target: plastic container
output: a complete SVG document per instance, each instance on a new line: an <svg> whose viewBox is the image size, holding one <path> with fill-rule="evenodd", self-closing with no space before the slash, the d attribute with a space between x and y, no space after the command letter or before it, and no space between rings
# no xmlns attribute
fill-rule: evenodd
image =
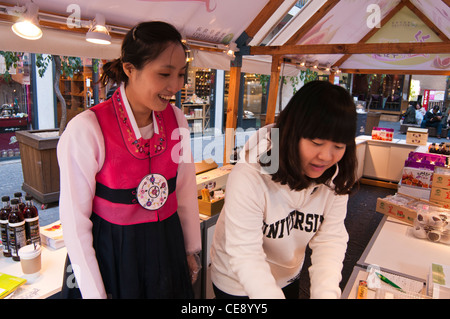
<svg viewBox="0 0 450 319"><path fill-rule="evenodd" d="M23 247L19 249L19 253L22 270L25 275L29 278L37 277L40 275L41 265L41 245L35 245L31 244Z"/></svg>
<svg viewBox="0 0 450 319"><path fill-rule="evenodd" d="M450 244L450 214L448 210L442 209L430 209L428 212L420 211L417 212L417 216L413 224L413 230L412 232L415 237L428 240L433 242L437 242L446 244Z"/></svg>

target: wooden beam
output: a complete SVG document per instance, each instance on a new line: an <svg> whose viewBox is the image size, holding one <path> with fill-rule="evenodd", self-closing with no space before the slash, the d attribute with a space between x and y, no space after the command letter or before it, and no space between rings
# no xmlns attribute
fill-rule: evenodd
<svg viewBox="0 0 450 319"><path fill-rule="evenodd" d="M380 23L380 28L373 28L357 43L365 43L389 21L390 21L392 17L400 11L405 5L405 4L402 0L398 5L391 10L382 20ZM352 56L349 54L345 54L347 55L342 56L334 65L339 67L347 60Z"/></svg>
<svg viewBox="0 0 450 319"><path fill-rule="evenodd" d="M266 46L250 47L250 55L271 55L324 54L427 54L450 53L450 42L425 42L421 43L367 43L345 44L328 44L306 45L293 45L271 46Z"/></svg>
<svg viewBox="0 0 450 319"><path fill-rule="evenodd" d="M408 0L404 0L407 7L420 19L439 37L442 41L447 42L449 41L449 38L424 14L413 4Z"/></svg>
<svg viewBox="0 0 450 319"><path fill-rule="evenodd" d="M266 115L265 124L266 125L274 123L275 117L276 104L277 100L279 84L279 80L281 65L281 56L272 56L272 63L270 81L268 99Z"/></svg>
<svg viewBox="0 0 450 319"><path fill-rule="evenodd" d="M333 72L332 71L329 75L329 82L333 84L334 84L335 77L335 73Z"/></svg>
<svg viewBox="0 0 450 319"><path fill-rule="evenodd" d="M274 13L278 8L285 1L283 0L270 0L259 13L246 29L245 31L247 35L251 38L253 38L261 28Z"/></svg>
<svg viewBox="0 0 450 319"><path fill-rule="evenodd" d="M224 164L230 163L230 157L233 151L235 144L235 133L237 121L238 111L239 95L240 85L241 71L241 67L231 67L230 69L229 92L227 109L226 122L225 140L224 151Z"/></svg>
<svg viewBox="0 0 450 319"><path fill-rule="evenodd" d="M450 76L450 70L411 70L412 69L405 70L383 69L339 69L344 73L369 74L389 74L412 75L444 75Z"/></svg>
<svg viewBox="0 0 450 319"><path fill-rule="evenodd" d="M335 6L340 0L330 0L332 1L328 1L318 10L316 12L311 18L307 20L299 30L292 36L291 37L285 44L288 45L293 45L298 43L316 24Z"/></svg>

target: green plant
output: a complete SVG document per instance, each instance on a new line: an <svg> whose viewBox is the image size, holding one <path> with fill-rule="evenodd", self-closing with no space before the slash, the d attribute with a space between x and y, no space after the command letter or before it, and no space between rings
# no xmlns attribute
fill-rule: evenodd
<svg viewBox="0 0 450 319"><path fill-rule="evenodd" d="M310 70L312 69L308 69L304 70L301 70L299 76L300 80L305 84L312 81L317 80L318 76L318 73L315 71Z"/></svg>
<svg viewBox="0 0 450 319"><path fill-rule="evenodd" d="M4 73L0 75L4 80L7 84L11 80L11 76L9 72L10 68L12 67L17 68L17 64L21 59L23 56L23 52L0 51L0 55L4 57L6 69L5 73Z"/></svg>
<svg viewBox="0 0 450 319"><path fill-rule="evenodd" d="M258 77L259 81L262 86L262 94L266 94L267 92L267 84L269 83L270 79L270 75L260 74L255 75Z"/></svg>

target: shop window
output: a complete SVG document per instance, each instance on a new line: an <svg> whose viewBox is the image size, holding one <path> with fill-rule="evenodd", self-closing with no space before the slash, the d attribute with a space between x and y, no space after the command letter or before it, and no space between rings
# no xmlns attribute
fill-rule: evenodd
<svg viewBox="0 0 450 319"><path fill-rule="evenodd" d="M81 61L81 65L80 69L75 71L73 76L71 77L66 76L65 74L61 75L59 85L61 93L66 103L67 113L67 122L75 116L85 110L100 102L104 101L106 97L107 88L104 87L97 83L101 72L104 61L100 60L85 58L79 58ZM58 126L60 125L61 113L61 103L57 101Z"/></svg>
<svg viewBox="0 0 450 319"><path fill-rule="evenodd" d="M31 56L29 53L7 52L2 51L0 55L0 160L13 158L20 156L19 145L14 132L21 130L27 130L30 126L31 120L32 98L30 67ZM12 62L11 58L15 61L7 71L6 67L7 61Z"/></svg>
<svg viewBox="0 0 450 319"><path fill-rule="evenodd" d="M261 82L261 75L257 74L244 73L242 79L241 87L243 90L242 95L242 101L239 102L239 107L243 109L238 111L237 127L245 130L251 128L258 129L262 126L264 126L266 109L267 92L264 92ZM226 123L226 116L229 92L229 88L230 76L228 70L225 74L224 103L224 130Z"/></svg>
<svg viewBox="0 0 450 319"><path fill-rule="evenodd" d="M193 67L190 67L187 76L187 84L181 91L181 108L188 122L190 132L195 135L203 135L209 132L209 128L211 127L212 113L211 107L213 107L214 85L214 72L210 69L205 69Z"/></svg>
<svg viewBox="0 0 450 319"><path fill-rule="evenodd" d="M401 105L404 77L403 75L381 74L360 75L355 73L353 80L353 86L352 93L354 97L358 97L358 100L365 101L369 110L377 110L394 113L401 113Z"/></svg>

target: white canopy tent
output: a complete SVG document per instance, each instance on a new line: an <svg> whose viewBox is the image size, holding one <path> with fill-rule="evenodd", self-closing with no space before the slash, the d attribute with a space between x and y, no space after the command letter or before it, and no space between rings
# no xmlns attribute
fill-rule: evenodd
<svg viewBox="0 0 450 319"><path fill-rule="evenodd" d="M135 0L130 1L104 0L33 0L39 7L39 16L44 35L40 40L32 41L20 39L11 32L10 26L18 18L10 15L7 9L26 4L29 0L0 2L0 50L24 51L109 59L119 57L121 39L126 31L140 21L161 20L174 24L188 40L202 42L191 46L195 56L194 65L204 67L230 70L229 102L227 112L227 127L236 128L236 122L240 72L249 72L271 74L266 123L272 122L274 118L279 75L282 69L287 74L295 74L304 60L309 68L317 62L322 68L332 66L331 79L336 68L348 73L450 74L450 0L304 0L288 22L284 20L298 0ZM97 13L104 14L114 42L108 46L91 45L85 41L85 33ZM222 51L225 46L236 42L239 50L234 63ZM66 24L67 19L79 19L82 27L72 28ZM225 155L226 159L233 145L227 145ZM269 41L262 45L269 37Z"/></svg>

